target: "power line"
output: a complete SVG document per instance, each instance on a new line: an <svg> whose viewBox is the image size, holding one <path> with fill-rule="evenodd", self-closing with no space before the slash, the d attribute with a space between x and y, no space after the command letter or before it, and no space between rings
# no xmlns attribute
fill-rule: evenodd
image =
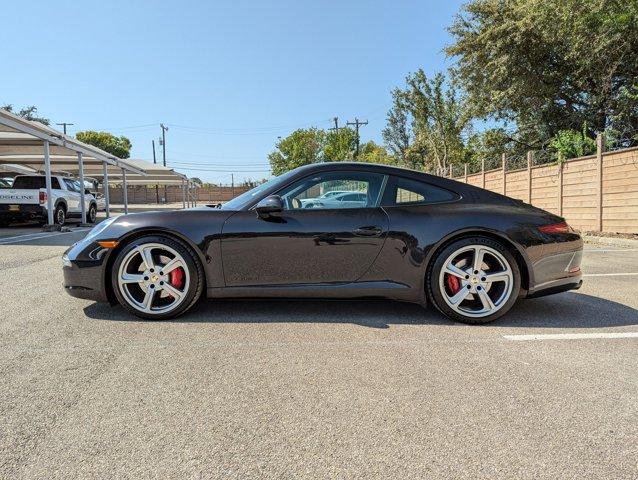
<svg viewBox="0 0 638 480"><path fill-rule="evenodd" d="M196 157L216 159L224 160L229 159L235 159L256 160L260 160L264 157L248 156L224 155L216 155L204 154L192 153L178 152L167 150L167 152L180 157Z"/></svg>
<svg viewBox="0 0 638 480"><path fill-rule="evenodd" d="M217 163L199 162L195 162L176 160L172 160L171 165L192 166L218 167L225 167L231 165L235 165L240 167L244 166L244 167L267 166L270 164L265 161L260 162L244 163L235 163L229 162Z"/></svg>
<svg viewBox="0 0 638 480"><path fill-rule="evenodd" d="M140 129L149 130L156 127L158 123L152 123L154 124L149 124L133 126L121 127L111 127L91 128L91 130L96 131L104 131L117 132L129 130L133 130ZM76 132L80 129L70 129ZM68 124L71 125L73 124Z"/></svg>
<svg viewBox="0 0 638 480"><path fill-rule="evenodd" d="M324 124L332 121L332 119L324 119L317 122L311 122L303 124L273 126L265 127L242 128L234 129L219 129L204 127L173 124L166 124L169 126L188 133L192 133L216 135L268 135L282 131L307 127Z"/></svg>

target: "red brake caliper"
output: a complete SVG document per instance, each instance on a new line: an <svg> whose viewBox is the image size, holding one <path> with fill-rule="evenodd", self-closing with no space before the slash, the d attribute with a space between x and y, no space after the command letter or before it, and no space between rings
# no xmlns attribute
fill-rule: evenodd
<svg viewBox="0 0 638 480"><path fill-rule="evenodd" d="M180 290L184 287L184 271L182 267L178 267L173 270L169 273L169 281L170 285Z"/></svg>
<svg viewBox="0 0 638 480"><path fill-rule="evenodd" d="M457 293L460 289L461 285L460 284L459 278L455 276L450 274L446 274L446 282L447 286L453 295Z"/></svg>

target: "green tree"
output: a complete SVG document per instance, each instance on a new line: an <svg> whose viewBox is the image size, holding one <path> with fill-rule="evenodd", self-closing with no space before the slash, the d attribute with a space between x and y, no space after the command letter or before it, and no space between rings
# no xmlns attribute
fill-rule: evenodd
<svg viewBox="0 0 638 480"><path fill-rule="evenodd" d="M276 145L276 149L268 155L272 173L274 175L279 175L294 168L324 160L324 154L323 150L326 142L326 132L315 127L307 129L299 129L295 131L287 137L279 140Z"/></svg>
<svg viewBox="0 0 638 480"><path fill-rule="evenodd" d="M471 128L470 118L454 88L447 83L443 74L439 73L430 80L421 69L406 78L406 86L402 89L394 89L394 106L388 116L398 116L398 110L403 110L405 117L410 119L413 139L409 147L405 150L403 162L415 168L415 160L423 163L420 167L442 172L446 171L450 164L463 162L465 157L465 148L463 137Z"/></svg>
<svg viewBox="0 0 638 480"><path fill-rule="evenodd" d="M8 104L1 107L3 109L9 112L14 113L21 117L25 118L26 120L38 122L48 126L50 124L50 120L46 118L37 116L37 107L31 106L23 108L16 112L13 111L13 105Z"/></svg>
<svg viewBox="0 0 638 480"><path fill-rule="evenodd" d="M357 161L369 163L392 165L397 165L397 160L394 156L390 155L386 149L382 146L377 144L373 141L369 141L360 146L360 152Z"/></svg>
<svg viewBox="0 0 638 480"><path fill-rule="evenodd" d="M335 161L352 160L354 157L354 153L356 146L356 135L353 129L347 128L340 128L338 131L332 130L325 134L325 144L323 148L323 157L329 161Z"/></svg>
<svg viewBox="0 0 638 480"><path fill-rule="evenodd" d="M557 152L559 161L563 161L567 159L574 158L591 154L596 151L596 144L595 140L587 136L587 129L584 125L582 132L571 130L561 130L550 140L550 147Z"/></svg>
<svg viewBox="0 0 638 480"><path fill-rule="evenodd" d="M445 51L456 60L454 76L467 95L473 114L483 118L489 117L514 123L518 130L517 139L533 149L543 146L561 130L579 131L583 123L588 125L588 137L609 128L621 131L636 131L638 127L638 99L624 94L635 86L638 72L638 2L623 0L471 0L457 17L450 28L454 41Z"/></svg>
<svg viewBox="0 0 638 480"><path fill-rule="evenodd" d="M129 158L132 145L129 139L123 136L117 137L107 132L85 131L76 133L76 138L82 142L95 146L122 159Z"/></svg>
<svg viewBox="0 0 638 480"><path fill-rule="evenodd" d="M466 159L469 165L476 167L483 161L500 161L502 155L504 152L508 158L517 155L524 155L526 152L524 147L515 142L504 128L489 128L481 132L474 133L468 138L466 147L467 151Z"/></svg>
<svg viewBox="0 0 638 480"><path fill-rule="evenodd" d="M398 163L408 166L415 167L414 163L419 164L423 164L424 159L409 155L410 147L414 140L414 135L411 126L408 110L401 100L402 95L400 89L396 89L392 91L393 99L393 105L386 117L386 126L382 131L382 137L387 148Z"/></svg>

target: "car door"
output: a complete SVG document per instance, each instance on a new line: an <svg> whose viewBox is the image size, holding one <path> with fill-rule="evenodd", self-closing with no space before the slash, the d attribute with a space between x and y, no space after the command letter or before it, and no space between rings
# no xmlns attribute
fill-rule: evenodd
<svg viewBox="0 0 638 480"><path fill-rule="evenodd" d="M69 212L80 212L80 199L79 184L73 180L67 178L63 178L63 181L66 188L65 196L67 203L67 207Z"/></svg>
<svg viewBox="0 0 638 480"><path fill-rule="evenodd" d="M328 283L353 282L360 278L372 266L386 238L389 225L388 217L379 204L386 177L378 173L340 171L315 174L300 180L278 192L282 197L285 207L284 211L265 218L259 217L254 210L239 211L228 218L223 227L221 245L225 281L227 286L317 284ZM367 201L346 205L341 202L328 202L308 208L308 203L300 200L316 198L328 191L354 189L365 196Z"/></svg>

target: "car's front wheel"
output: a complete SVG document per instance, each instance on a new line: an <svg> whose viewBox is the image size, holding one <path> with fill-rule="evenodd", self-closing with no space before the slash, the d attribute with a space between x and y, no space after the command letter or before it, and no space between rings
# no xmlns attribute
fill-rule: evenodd
<svg viewBox="0 0 638 480"><path fill-rule="evenodd" d="M65 224L66 220L66 211L65 207L61 204L55 208L54 213L54 221L56 224L61 226Z"/></svg>
<svg viewBox="0 0 638 480"><path fill-rule="evenodd" d="M97 208L95 204L91 204L88 211L86 213L86 222L91 224L95 223L97 215Z"/></svg>
<svg viewBox="0 0 638 480"><path fill-rule="evenodd" d="M453 320L471 324L487 323L496 319L505 314L515 303L519 294L521 281L519 268L515 259L506 247L498 241L484 237L464 238L450 244L438 253L428 274L427 285L430 298L438 310Z"/></svg>
<svg viewBox="0 0 638 480"><path fill-rule="evenodd" d="M195 304L201 295L204 283L204 275L202 266L190 248L179 241L162 235L152 235L133 240L118 252L111 271L112 286L119 303L134 314L142 318L159 320L173 318L185 312Z"/></svg>

